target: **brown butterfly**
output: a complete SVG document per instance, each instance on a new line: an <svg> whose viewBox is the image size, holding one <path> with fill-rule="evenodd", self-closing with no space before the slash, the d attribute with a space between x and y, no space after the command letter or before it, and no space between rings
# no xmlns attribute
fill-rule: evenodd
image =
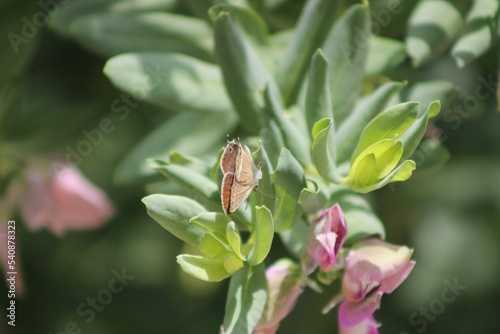
<svg viewBox="0 0 500 334"><path fill-rule="evenodd" d="M255 166L250 150L246 145L241 145L239 138L238 141L233 140L228 143L222 155L220 162L220 167L223 174L223 178L221 188L221 200L224 213L229 214L235 212L240 205L248 198L251 193L258 185L259 181L262 177L262 173L260 169Z"/></svg>

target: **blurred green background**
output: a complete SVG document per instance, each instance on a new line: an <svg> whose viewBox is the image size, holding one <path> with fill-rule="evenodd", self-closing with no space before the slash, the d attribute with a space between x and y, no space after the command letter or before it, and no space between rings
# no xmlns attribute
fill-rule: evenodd
<svg viewBox="0 0 500 334"><path fill-rule="evenodd" d="M78 328L83 333L216 333L223 317L227 283L203 283L181 272L174 257L182 252L182 243L148 217L140 200L147 193L141 185L121 185L113 182L113 171L138 140L175 113L141 101L123 120L111 111L111 105L122 93L114 88L102 72L106 59L44 26L15 55L6 36L11 31L19 31L22 17L37 10L37 1L5 2L1 5L0 81L2 106L9 105L7 122L0 125L6 135L0 140L18 145L29 152L67 152L67 146L74 147L84 138L82 131L97 128L102 118L109 117L116 128L78 165L87 177L107 192L117 207L117 214L105 227L89 232L71 232L59 238L46 231L31 233L24 228L20 217L11 217L17 221L17 239L25 274L26 295L18 301L15 333L70 333ZM435 123L442 131L441 140L451 153L450 161L439 171L417 173L407 182L382 189L370 195L376 211L386 226L388 242L406 244L415 249L414 255L417 265L409 277L395 293L385 296L380 310L374 314L383 325L381 333L497 333L500 325L500 114L497 110L498 103L494 91L470 112L460 114L453 111L454 104L463 104L467 96L473 96L483 77L498 82L499 47L494 46L479 58L460 69L447 51L420 68L412 69L409 59L385 75L396 80L447 80L460 90L460 97L444 106L442 114L451 109L448 119L443 116ZM331 333L336 331L336 312L322 316L319 311L330 297L307 290L299 299L294 311L281 323L280 333ZM89 315L76 310L92 298L105 295L114 270L135 277L88 321ZM264 14L273 18L272 28L293 26L304 2L282 0ZM409 13L414 4L410 4L380 34L403 40ZM0 284L0 333L11 333L13 328L6 325L7 288ZM169 6L171 11L189 13L189 7L182 2ZM273 257L287 256L282 246L276 239ZM457 281L461 288L455 292L442 292Z"/></svg>

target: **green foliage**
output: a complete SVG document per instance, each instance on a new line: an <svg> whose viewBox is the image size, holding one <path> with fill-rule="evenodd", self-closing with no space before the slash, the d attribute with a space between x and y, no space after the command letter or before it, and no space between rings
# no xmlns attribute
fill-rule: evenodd
<svg viewBox="0 0 500 334"><path fill-rule="evenodd" d="M339 202L345 215L348 227L347 246L370 236L385 238L386 227L372 207L373 192L393 182L407 181L414 174L428 175L444 166L450 156L447 149L427 132L434 122L448 118L450 114L439 115L455 102L460 92L451 77L439 77L435 60L450 57L456 62L451 73L494 54L500 31L498 1L489 0L463 1L431 0L403 1L404 13L391 14L388 24L377 22L376 9L385 8L382 0L359 3L325 0L309 0L299 12L289 1L213 1L94 0L68 2L50 20L50 28L65 38L72 39L91 52L106 58L103 72L128 107L141 102L163 115L155 120L156 128L139 135L134 145L115 158L120 161L114 171L114 182L126 186L145 186L150 195L143 198L148 215L174 236L191 246L186 254L178 255L177 260L183 271L200 280L215 282L230 278L230 284L223 327L226 333L251 333L261 318L267 298L265 271L276 235L295 261L300 259L306 246L307 225L323 210ZM234 136L252 148L254 160L263 173L257 191L233 215L223 215L220 201L220 156L225 140ZM2 140L12 135L12 114L5 111L27 98L16 94L24 88L20 85L2 88L0 119ZM7 80L23 73L37 44L32 42L16 54L2 54L1 66ZM9 19L2 31L10 32L20 22ZM280 6L292 6L279 15ZM20 15L29 11L17 10Z"/></svg>

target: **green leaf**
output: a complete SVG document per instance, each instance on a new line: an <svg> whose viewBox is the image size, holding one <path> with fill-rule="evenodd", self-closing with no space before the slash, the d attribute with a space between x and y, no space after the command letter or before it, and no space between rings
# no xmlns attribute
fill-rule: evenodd
<svg viewBox="0 0 500 334"><path fill-rule="evenodd" d="M314 126L312 131L314 140L311 149L314 163L320 176L329 181L339 183L341 178L338 174L336 164L336 154L335 131L332 119L324 118L326 119L319 120Z"/></svg>
<svg viewBox="0 0 500 334"><path fill-rule="evenodd" d="M351 165L361 153L370 146L379 141L386 139L395 139L399 138L407 131L417 118L420 104L419 102L408 102L393 106L387 109L374 118L366 127L361 135L360 139L351 159Z"/></svg>
<svg viewBox="0 0 500 334"><path fill-rule="evenodd" d="M158 194L154 194L143 198L142 201L146 206L148 215L176 237L190 244L197 246L202 236L206 235L206 230L198 225L189 223L191 218L198 215L206 210L203 206L192 200L184 197Z"/></svg>
<svg viewBox="0 0 500 334"><path fill-rule="evenodd" d="M456 60L459 67L462 67L478 57L497 43L495 17L499 10L500 5L497 0L476 0L472 2L472 7L468 13L466 20L467 25L464 31L455 44L451 52Z"/></svg>
<svg viewBox="0 0 500 334"><path fill-rule="evenodd" d="M329 84L328 69L328 61L324 56L321 50L317 50L312 59L310 67L306 94L305 109L305 117L308 129L312 129L315 123L324 118L328 118L333 119L333 115Z"/></svg>
<svg viewBox="0 0 500 334"><path fill-rule="evenodd" d="M257 134L260 130L262 102L259 101L257 91L261 89L268 83L272 83L273 80L271 75L258 55L257 51L253 49L250 42L246 40L243 34L234 22L232 11L226 11L227 6L223 5L221 6L216 6L211 9L210 14L214 22L215 46L215 52L216 58L221 68L226 88L236 111L238 112L242 124L249 134Z"/></svg>
<svg viewBox="0 0 500 334"><path fill-rule="evenodd" d="M228 241L231 248L238 257L240 259L244 261L245 257L241 252L241 245L242 247L241 237L237 227L235 223L231 221L227 224L226 229L226 236Z"/></svg>
<svg viewBox="0 0 500 334"><path fill-rule="evenodd" d="M222 258L230 251L225 244L225 239L218 238L213 235L206 233L201 239L199 245L199 249L202 254L206 257L211 258Z"/></svg>
<svg viewBox="0 0 500 334"><path fill-rule="evenodd" d="M111 56L127 52L149 51L166 52L177 52L209 61L213 60L212 49L212 31L208 23L203 20L182 15L163 12L126 12L122 13L102 13L84 16L76 20L71 24L70 33L79 42L93 51L106 56Z"/></svg>
<svg viewBox="0 0 500 334"><path fill-rule="evenodd" d="M307 235L308 225L302 220L301 220L292 227L292 228L279 234L282 242L290 253L297 259L301 259L304 250L306 246L307 239L305 236Z"/></svg>
<svg viewBox="0 0 500 334"><path fill-rule="evenodd" d="M222 113L201 115L193 112L183 112L170 118L144 138L134 147L130 151L115 170L114 177L115 182L119 184L136 184L144 182L155 176L156 172L149 167L146 160L151 158L168 159L170 151L177 151L189 155L198 156L215 153L220 147L225 136L236 124L236 116L232 113Z"/></svg>
<svg viewBox="0 0 500 334"><path fill-rule="evenodd" d="M267 284L264 264L252 267L247 266L232 276L227 297L223 327L225 334L251 334L262 316L267 298Z"/></svg>
<svg viewBox="0 0 500 334"><path fill-rule="evenodd" d="M69 30L72 23L77 19L88 14L98 13L106 11L115 13L122 12L154 11L158 10L165 11L171 9L177 4L177 0L87 0L85 1L68 1L63 3L55 9L53 10L49 24L52 29L65 36L69 35Z"/></svg>
<svg viewBox="0 0 500 334"><path fill-rule="evenodd" d="M332 196L330 201L333 203L337 203L340 205L345 216L347 227L346 245L351 245L369 236L377 236L383 239L385 238L385 232L384 227L380 219L376 216L367 200L361 195L356 193L344 186L334 186L332 189Z"/></svg>
<svg viewBox="0 0 500 334"><path fill-rule="evenodd" d="M390 100L389 105L391 105L409 101L419 101L423 105L429 105L434 101L439 100L445 109L449 105L456 99L459 94L459 90L451 82L444 80L430 80L426 81L416 82L408 85L401 90L394 98Z"/></svg>
<svg viewBox="0 0 500 334"><path fill-rule="evenodd" d="M259 183L258 189L254 193L252 198L251 196L251 203L252 207L263 205L273 211L276 204L275 193L272 177L272 172L273 168L270 161L266 151L264 147L260 146L258 150L253 154L254 161L261 169L262 173L262 177Z"/></svg>
<svg viewBox="0 0 500 334"><path fill-rule="evenodd" d="M220 210L221 208L219 192L218 186L209 178L196 172L189 168L173 164L169 164L159 165L153 162L151 165L157 171L166 176L186 190L190 194L192 195L192 198L206 207L210 210Z"/></svg>
<svg viewBox="0 0 500 334"><path fill-rule="evenodd" d="M265 121L260 133L260 138L262 138L262 144L265 148L272 166L276 167L278 162L279 156L282 148L285 147L285 143L279 127L276 121L272 119L266 114L264 114Z"/></svg>
<svg viewBox="0 0 500 334"><path fill-rule="evenodd" d="M217 282L221 281L226 278L231 276L232 274L227 271L224 266L224 260L221 258L210 258L199 256L189 255L185 254L177 255L177 261L181 267L183 271L192 276L201 280L211 282Z"/></svg>
<svg viewBox="0 0 500 334"><path fill-rule="evenodd" d="M254 266L260 264L267 256L271 248L274 235L274 226L272 214L265 206L256 207L256 217L248 244L249 250L247 260L250 266Z"/></svg>
<svg viewBox="0 0 500 334"><path fill-rule="evenodd" d="M369 122L384 109L390 99L393 95L404 87L404 83L390 82L381 86L374 92L360 101L354 110L342 124L338 128L336 132L337 152L337 161L342 162L350 159L353 152L364 129Z"/></svg>
<svg viewBox="0 0 500 334"><path fill-rule="evenodd" d="M370 37L369 30L370 17L368 4L357 4L350 7L335 24L326 39L323 49L323 51L330 65L330 70L329 74L333 113L335 122L339 124L343 121L352 110L357 99L363 81L365 64L368 54Z"/></svg>
<svg viewBox="0 0 500 334"><path fill-rule="evenodd" d="M373 35L370 41L370 44L368 56L366 63L366 67L365 71L367 76L373 76L382 74L389 69L393 68L402 63L406 57L405 46L403 42L394 39Z"/></svg>
<svg viewBox="0 0 500 334"><path fill-rule="evenodd" d="M400 139L403 143L403 147L404 151L402 157L403 161L404 160L409 157L415 150L422 139L426 131L428 124L428 119L435 116L439 113L441 105L439 101L433 101L428 107L425 111L419 113L418 118L410 128L402 135Z"/></svg>
<svg viewBox="0 0 500 334"><path fill-rule="evenodd" d="M320 183L315 181L311 179L306 179L307 187L302 190L298 201L305 213L310 214L315 214L324 208L328 199L326 191Z"/></svg>
<svg viewBox="0 0 500 334"><path fill-rule="evenodd" d="M272 89L269 85L266 85L264 92L265 110L270 119L273 120L279 129L286 147L287 147L296 159L304 166L308 166L310 163L309 145L307 136L301 136L302 132L286 117L282 108L281 100L277 94L273 94Z"/></svg>
<svg viewBox="0 0 500 334"><path fill-rule="evenodd" d="M195 111L205 113L227 113L233 110L225 91L219 69L216 66L186 55L163 52L143 52L141 53L126 53L110 58L106 63L103 71L116 87L130 94L134 100L143 100L170 110ZM118 105L119 100L111 106Z"/></svg>
<svg viewBox="0 0 500 334"><path fill-rule="evenodd" d="M190 219L190 223L196 224L201 227L215 235L219 237L226 237L227 225L231 222L231 218L226 215L221 213L211 212L203 212L198 215Z"/></svg>
<svg viewBox="0 0 500 334"><path fill-rule="evenodd" d="M280 232L285 231L292 227L300 218L303 211L298 202L302 190L306 187L303 169L297 161L287 149L283 147L276 170L273 175L273 178L276 191L276 195L278 202L273 216L275 220L275 231Z"/></svg>
<svg viewBox="0 0 500 334"><path fill-rule="evenodd" d="M302 12L291 39L284 53L280 58L279 66L277 70L277 79L284 97L285 105L289 106L296 102L297 95L302 84L312 55L322 44L330 28L342 1L320 0L312 0L307 2ZM314 122L324 117L332 117L326 115L315 120Z"/></svg>
<svg viewBox="0 0 500 334"><path fill-rule="evenodd" d="M410 17L408 32L405 42L406 46L406 50L412 59L413 65L417 67L436 55L445 50L460 32L464 24L464 21L458 9L450 2L443 0L427 0L418 2Z"/></svg>

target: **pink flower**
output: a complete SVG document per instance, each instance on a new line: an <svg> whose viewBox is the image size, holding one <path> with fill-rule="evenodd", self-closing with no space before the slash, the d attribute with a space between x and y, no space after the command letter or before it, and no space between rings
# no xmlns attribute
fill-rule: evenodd
<svg viewBox="0 0 500 334"><path fill-rule="evenodd" d="M373 314L378 307L383 294L392 292L404 281L414 267L415 262L410 260L413 251L405 246L398 246L373 238L360 242L353 247L347 256L345 262L345 271L342 288L345 299L339 309L339 322L342 333L377 333L377 326L373 318ZM363 331L359 331L360 326L364 328Z"/></svg>
<svg viewBox="0 0 500 334"><path fill-rule="evenodd" d="M254 330L253 334L274 334L277 330L281 321L290 313L295 305L297 299L303 291L302 285L303 283L301 271L299 266L290 260L286 259L281 259L276 262L266 270L266 275L268 286L268 298L264 312L260 321Z"/></svg>
<svg viewBox="0 0 500 334"><path fill-rule="evenodd" d="M343 244L347 234L347 229L343 212L338 204L336 204L329 209L323 211L319 217L309 225L307 236L307 242L306 249L302 258L302 269L307 276L314 271L318 266L325 272L331 271L335 264L337 255Z"/></svg>
<svg viewBox="0 0 500 334"><path fill-rule="evenodd" d="M26 184L20 205L21 213L28 228L32 230L37 230L45 226L58 235L63 234L66 230L91 229L99 226L112 216L113 208L105 193L91 183L75 168L59 164L60 168L51 173L46 173L41 167L32 165L26 170Z"/></svg>
<svg viewBox="0 0 500 334"><path fill-rule="evenodd" d="M364 320L358 324L348 328L340 327L340 334L378 334L378 327L381 325L377 323L376 322L372 315L370 317Z"/></svg>

